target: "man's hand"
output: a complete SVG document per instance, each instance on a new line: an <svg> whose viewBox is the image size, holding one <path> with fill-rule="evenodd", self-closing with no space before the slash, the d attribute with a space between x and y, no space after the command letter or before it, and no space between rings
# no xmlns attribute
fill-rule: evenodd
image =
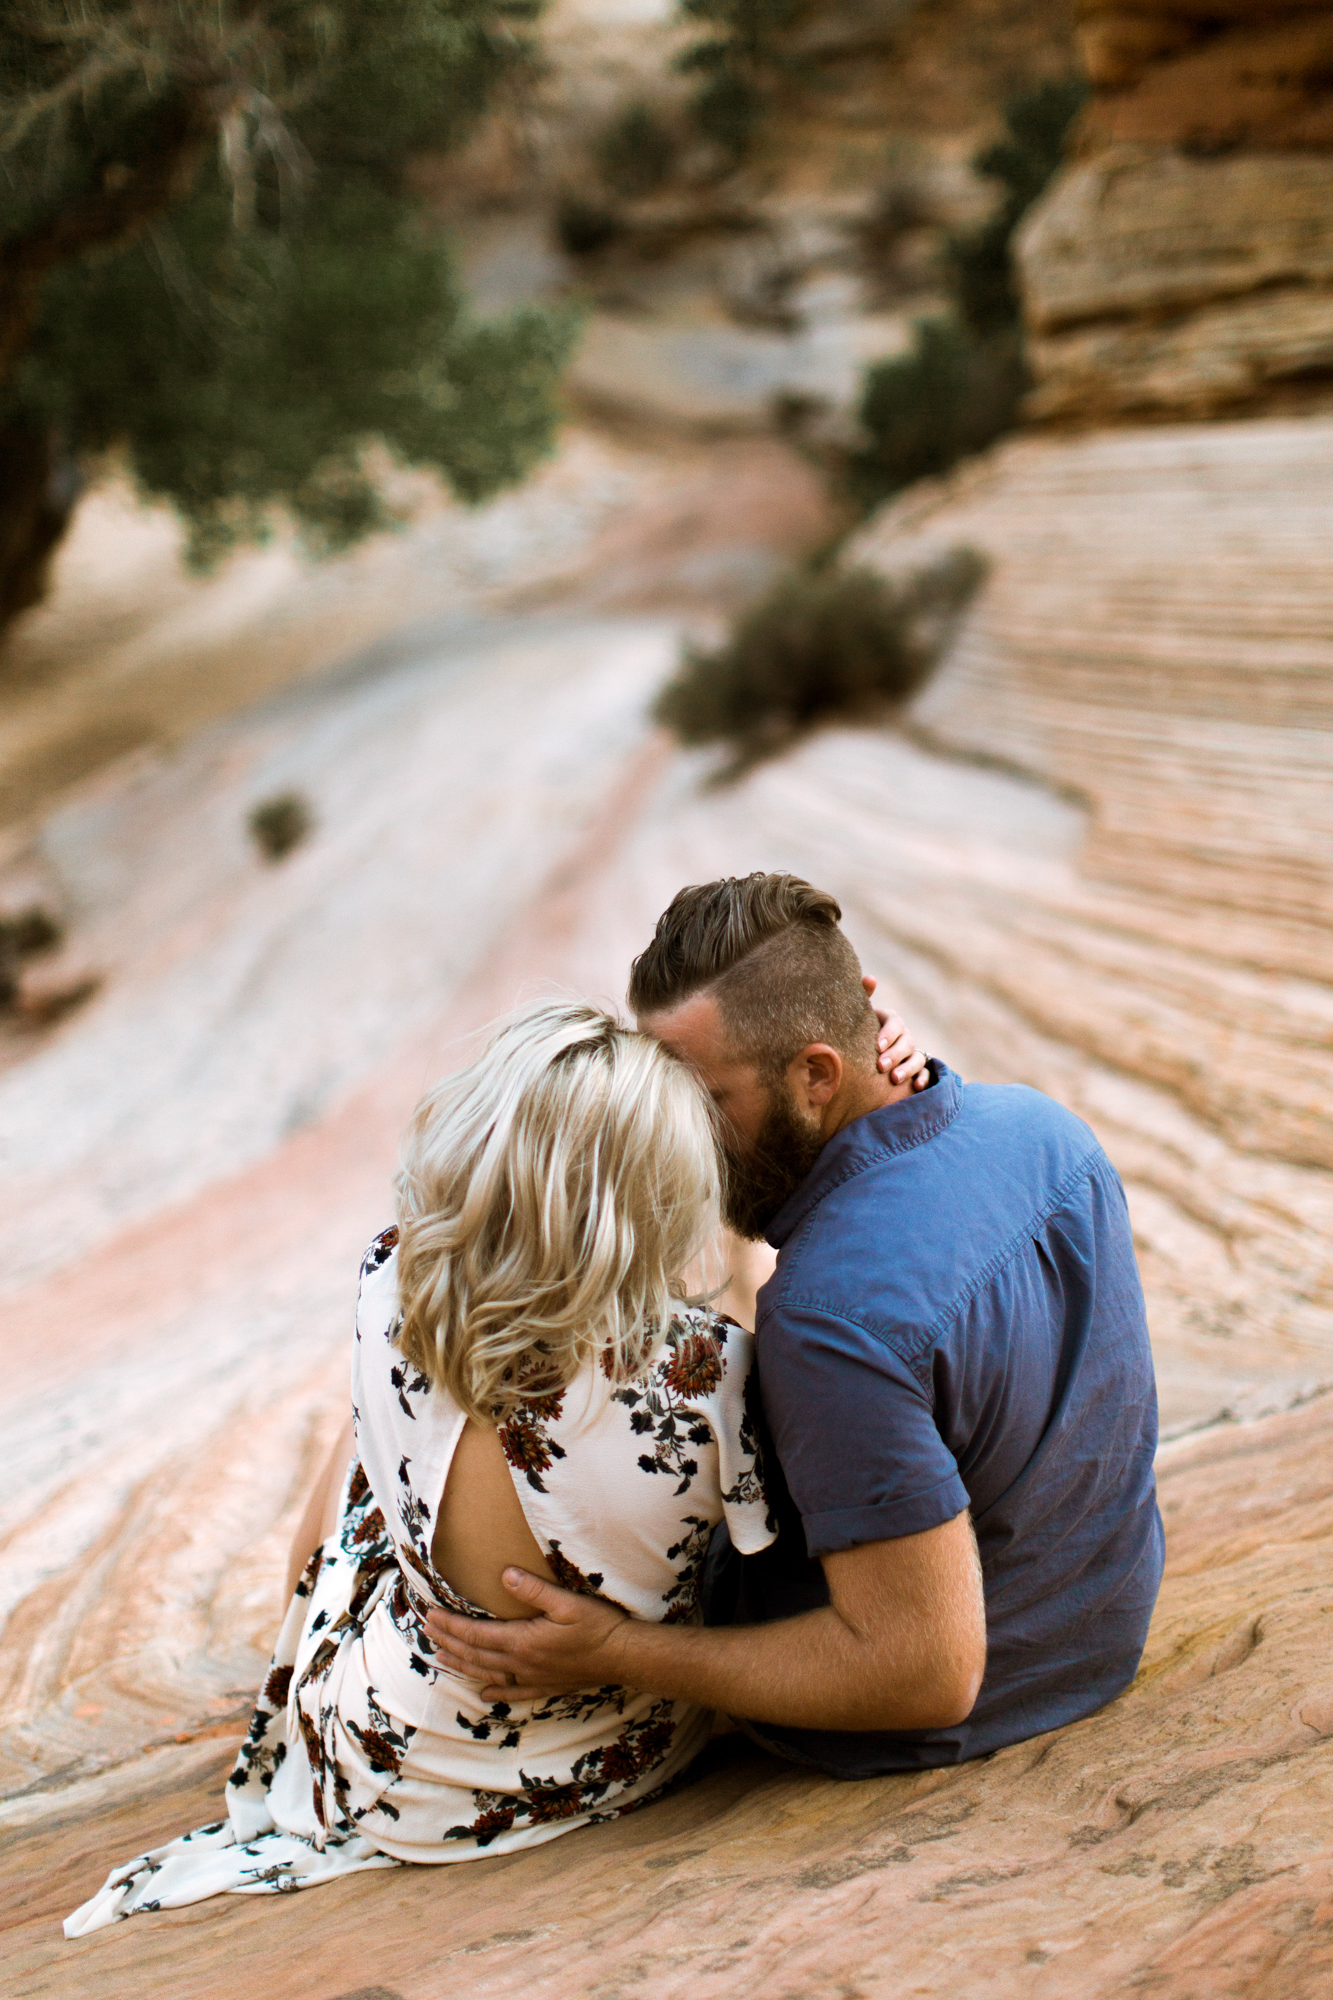
<svg viewBox="0 0 1333 2000"><path fill-rule="evenodd" d="M981 1685L986 1653L985 1611L979 1562L969 1516L964 1512L951 1521L911 1536L858 1546L823 1558L831 1602L821 1609L766 1625L720 1628L661 1624L628 1617L606 1601L572 1594L519 1569L505 1569L504 1587L543 1614L532 1619L486 1622L432 1610L425 1621L443 1665L481 1684L488 1700L532 1699L550 1692L615 1685L722 1710L751 1720L799 1727L886 1731L945 1728L966 1719Z"/></svg>
<svg viewBox="0 0 1333 2000"><path fill-rule="evenodd" d="M502 1580L507 1591L535 1607L539 1617L489 1621L432 1609L424 1621L441 1664L470 1679L483 1682L483 1697L489 1700L533 1699L551 1693L621 1684L625 1669L625 1630L631 1622L627 1614L605 1600L567 1591L520 1568L505 1568Z"/></svg>
<svg viewBox="0 0 1333 2000"><path fill-rule="evenodd" d="M910 1080L915 1092L928 1088L931 1080L926 1055L917 1050L914 1039L901 1017L894 1012L876 1007L874 1011L880 1024L878 1068L896 1085ZM878 983L874 975L863 975L862 984L872 1000Z"/></svg>

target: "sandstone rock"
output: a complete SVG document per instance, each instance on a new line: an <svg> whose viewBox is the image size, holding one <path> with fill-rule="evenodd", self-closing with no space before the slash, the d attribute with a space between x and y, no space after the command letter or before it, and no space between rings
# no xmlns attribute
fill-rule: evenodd
<svg viewBox="0 0 1333 2000"><path fill-rule="evenodd" d="M643 1812L515 1857L349 1881L278 1900L230 1897L65 1943L58 1922L107 1853L124 1853L215 1813L230 1746L175 1749L34 1812L9 1808L7 1896L0 1909L9 1992L120 2000L262 1992L272 2000L437 1999L444 1993L606 2000L647 1989L673 2000L766 2000L773 1992L1009 2000L1108 2000L1133 1990L1178 2000L1323 2000L1333 1968L1333 1875L1325 1834L1333 1793L1333 1697L1324 1620L1333 1615L1328 1566L1333 1547L1332 1416L1327 1398L1306 1410L1189 1441L1162 1465L1162 1493L1172 1554L1145 1662L1133 1689L1098 1717L975 1766L857 1785L831 1785L777 1764L734 1737L712 1747L701 1778Z"/></svg>
<svg viewBox="0 0 1333 2000"><path fill-rule="evenodd" d="M1216 7L1197 0L1080 0L1080 37L1094 96L1076 131L1075 160L1030 213L1016 243L1036 386L1028 408L1033 418L1085 422L1327 403L1333 378L1333 104L1333 15L1317 0L1238 0Z"/></svg>
<svg viewBox="0 0 1333 2000"><path fill-rule="evenodd" d="M950 855L911 840L913 890L885 881L873 908L949 993L950 1020L979 1059L978 1030L993 1049L997 1008L1035 1034L1045 1052L1025 1074L1085 1110L1127 1177L1149 1277L1168 1423L1184 1421L1183 1386L1207 1353L1248 1351L1249 1399L1327 1375L1333 1245L1333 990L1328 854L1333 846L1333 668L1324 550L1333 520L1333 424L1314 421L1128 431L1062 444L1020 440L933 494L908 496L867 531L852 553L893 568L949 538L973 544L992 560L992 573L948 664L912 711L931 742L1041 777L1086 804L1087 825L1056 860L967 882L965 820Z"/></svg>
<svg viewBox="0 0 1333 2000"><path fill-rule="evenodd" d="M1198 159L1159 149L1122 147L1064 175L1021 234L1025 312L1032 327L1043 335L1095 321L1177 313L1201 304L1283 287L1333 287L1333 155L1270 152Z"/></svg>
<svg viewBox="0 0 1333 2000"><path fill-rule="evenodd" d="M1187 158L1174 152L1124 147L1066 171L1022 228L1018 246L1036 387L1028 407L1033 417L1120 418L1133 413L1207 413L1263 400L1265 393L1333 375L1333 154L1267 153L1210 159Z"/></svg>
<svg viewBox="0 0 1333 2000"><path fill-rule="evenodd" d="M550 621L378 662L69 798L48 839L88 928L124 926L136 953L7 1094L10 1242L0 1429L9 1618L0 1645L7 1983L16 1994L194 1997L257 1988L280 2000L338 2000L368 1987L415 2000L451 1993L585 1995L958 1994L1321 2000L1333 1970L1328 1552L1333 1544L1330 1086L1328 525L1333 509L1333 423L1262 422L1020 441L874 523L858 553L891 569L964 541L990 556L991 576L907 731L828 729L728 790L646 731L642 707L673 636L664 622ZM967 1073L1035 1082L1089 1117L1125 1176L1146 1277L1169 1442L1161 1464L1170 1571L1140 1679L1120 1703L1076 1728L970 1768L860 1786L827 1785L724 1742L702 1781L637 1816L516 1858L348 1883L270 1902L229 1898L66 1945L57 1924L115 1858L216 1813L217 1788L273 1628L285 1535L345 1405L347 1324L356 1255L382 1217L397 1130L416 1093L498 1009L545 980L614 998L655 914L680 882L755 866L796 866L843 898L853 938L928 1045ZM274 872L218 842L273 759L301 770L329 829ZM522 838L482 871L496 812L519 810ZM107 1040L117 982L133 1001ZM113 1072L121 1115L100 1103Z"/></svg>
<svg viewBox="0 0 1333 2000"><path fill-rule="evenodd" d="M1322 0L1141 0L1076 0L1082 60L1098 94L1083 124L1084 144L1092 151L1120 141L1189 146L1201 152L1231 148L1333 148L1333 101L1327 85L1333 50L1333 19Z"/></svg>

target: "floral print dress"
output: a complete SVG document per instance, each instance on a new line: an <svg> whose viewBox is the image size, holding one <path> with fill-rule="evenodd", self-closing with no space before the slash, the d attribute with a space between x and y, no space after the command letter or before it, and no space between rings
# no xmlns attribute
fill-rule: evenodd
<svg viewBox="0 0 1333 2000"><path fill-rule="evenodd" d="M357 1454L344 1487L337 1530L312 1557L293 1598L227 1791L227 1817L127 1862L64 1925L77 1937L123 1916L197 1901L223 1891L280 1894L363 1869L465 1860L535 1844L641 1805L687 1767L709 1735L707 1710L610 1685L533 1701L483 1702L478 1685L438 1665L424 1637L424 1613L437 1605L485 1618L436 1574L430 1556L434 1519L466 1415L401 1356L394 1228L373 1243L362 1268L352 1375ZM565 1391L526 1402L499 1431L523 1511L556 1579L570 1589L606 1597L640 1619L693 1620L710 1532L724 1516L736 1548L753 1554L774 1539L757 1455L751 1337L709 1310L680 1306L657 1359L639 1380L617 1387L592 1368Z"/></svg>

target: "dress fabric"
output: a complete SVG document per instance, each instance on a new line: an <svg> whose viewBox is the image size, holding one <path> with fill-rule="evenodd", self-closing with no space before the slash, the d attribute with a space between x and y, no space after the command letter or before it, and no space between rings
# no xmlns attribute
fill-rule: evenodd
<svg viewBox="0 0 1333 2000"><path fill-rule="evenodd" d="M352 1380L357 1452L344 1487L336 1531L313 1555L293 1597L227 1790L227 1818L170 1841L113 1871L102 1890L64 1922L67 1936L79 1936L132 1913L183 1905L220 1893L284 1893L365 1869L466 1860L532 1845L642 1805L690 1764L709 1734L709 1711L611 1685L527 1702L485 1702L477 1685L439 1666L424 1640L423 1614L436 1605L486 1618L436 1574L429 1556L436 1512L466 1415L398 1350L397 1230L377 1237L362 1266ZM528 1400L498 1431L525 1516L559 1583L607 1598L641 1619L693 1622L711 1530L724 1517L735 1547L754 1554L774 1539L757 1451L751 1336L706 1308L678 1307L658 1357L640 1379L619 1387L591 1367L564 1392Z"/></svg>

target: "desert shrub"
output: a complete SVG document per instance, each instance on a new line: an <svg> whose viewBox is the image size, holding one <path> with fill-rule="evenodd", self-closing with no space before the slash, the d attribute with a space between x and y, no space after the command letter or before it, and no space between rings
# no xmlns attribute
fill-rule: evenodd
<svg viewBox="0 0 1333 2000"><path fill-rule="evenodd" d="M1020 317L1020 302L1014 281L1011 245L1016 227L1060 166L1070 125L1085 101L1087 89L1081 77L1044 82L1011 98L1005 108L1005 134L973 156L973 170L1000 183L1000 198L992 215L975 230L951 235L947 247L955 305L961 321L977 339L1016 326Z"/></svg>
<svg viewBox="0 0 1333 2000"><path fill-rule="evenodd" d="M926 678L957 615L984 573L980 557L961 547L909 582L895 585L868 568L795 572L740 615L726 641L714 651L688 647L676 674L659 695L654 715L688 745L731 742L744 757L771 748L833 713L854 714L907 699Z"/></svg>
<svg viewBox="0 0 1333 2000"><path fill-rule="evenodd" d="M1020 306L1012 272L1012 239L1018 223L1059 166L1068 129L1087 92L1080 79L1044 83L1011 99L1005 110L1005 136L974 156L973 169L1000 182L1001 194L993 215L975 230L950 236L946 247L953 309L948 317L919 321L910 353L871 366L864 378L858 416L865 443L851 458L850 481L857 500L868 510L919 477L942 472L965 456L983 449L1015 424L1028 380L1022 353Z"/></svg>
<svg viewBox="0 0 1333 2000"><path fill-rule="evenodd" d="M623 232L623 224L604 203L593 202L575 194L567 194L558 201L555 216L555 232L561 248L569 255L578 258L595 255L620 238Z"/></svg>
<svg viewBox="0 0 1333 2000"><path fill-rule="evenodd" d="M308 801L302 794L293 791L277 795L256 805L248 816L249 831L264 858L272 864L280 861L308 837L313 827L313 814Z"/></svg>
<svg viewBox="0 0 1333 2000"><path fill-rule="evenodd" d="M953 319L935 318L918 322L912 350L871 367L865 375L859 414L867 442L854 457L851 476L856 497L868 508L916 479L941 473L962 457L981 449L1010 426L1025 379L1017 338L972 339Z"/></svg>
<svg viewBox="0 0 1333 2000"><path fill-rule="evenodd" d="M680 0L680 13L705 31L677 58L678 69L699 79L692 106L696 125L730 160L739 161L750 150L757 127L778 84L801 70L789 50L789 34L811 11L810 0Z"/></svg>
<svg viewBox="0 0 1333 2000"><path fill-rule="evenodd" d="M626 200L651 194L669 178L678 152L676 135L662 117L649 105L638 101L627 106L596 138L593 151L601 178L611 193Z"/></svg>
<svg viewBox="0 0 1333 2000"><path fill-rule="evenodd" d="M22 963L26 958L52 949L62 941L63 931L59 923L43 908L35 905L9 916L0 916L0 1008L10 1008L18 1001Z"/></svg>

